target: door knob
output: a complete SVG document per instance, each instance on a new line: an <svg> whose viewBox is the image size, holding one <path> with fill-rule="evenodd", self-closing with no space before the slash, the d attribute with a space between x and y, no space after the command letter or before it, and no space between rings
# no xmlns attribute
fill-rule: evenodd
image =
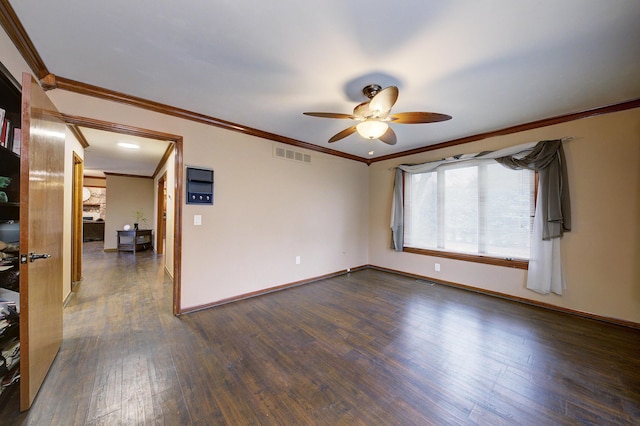
<svg viewBox="0 0 640 426"><path fill-rule="evenodd" d="M20 261L23 265L27 263L27 259L31 262L33 262L38 259L46 259L51 257L51 255L46 253L42 254L36 254L32 252L29 255L23 254L20 255Z"/></svg>

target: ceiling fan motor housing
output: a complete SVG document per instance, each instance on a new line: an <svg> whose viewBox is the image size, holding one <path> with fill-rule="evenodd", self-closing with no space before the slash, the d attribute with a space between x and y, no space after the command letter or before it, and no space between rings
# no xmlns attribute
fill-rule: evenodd
<svg viewBox="0 0 640 426"><path fill-rule="evenodd" d="M367 98L371 99L378 93L382 90L381 86L376 84L370 84L372 85L365 86L363 89L363 93Z"/></svg>

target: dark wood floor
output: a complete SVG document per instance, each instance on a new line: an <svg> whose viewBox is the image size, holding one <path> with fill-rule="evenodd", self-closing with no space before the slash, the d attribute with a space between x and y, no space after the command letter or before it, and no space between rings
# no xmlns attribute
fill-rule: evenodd
<svg viewBox="0 0 640 426"><path fill-rule="evenodd" d="M171 315L171 284L163 272L160 258L151 253L104 253L98 250L85 257L85 278L65 310L63 346L30 412L18 415L16 397L3 410L1 424L67 425L206 424L276 424L449 425L484 424L489 425L638 424L640 420L640 331L571 316L373 270L366 270L176 318Z"/></svg>

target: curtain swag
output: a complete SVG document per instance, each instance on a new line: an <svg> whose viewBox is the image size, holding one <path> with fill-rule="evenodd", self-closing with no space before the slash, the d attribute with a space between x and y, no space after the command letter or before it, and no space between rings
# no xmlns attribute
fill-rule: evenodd
<svg viewBox="0 0 640 426"><path fill-rule="evenodd" d="M538 262L538 256L542 256L539 241L548 241L559 238L567 231L571 229L570 201L566 165L562 142L572 138L565 138L524 144L493 151L458 155L433 162L411 165L401 165L396 168L391 217L391 225L392 235L391 248L401 252L403 248L404 213L403 198L403 172L413 174L433 172L441 166L468 161L494 160L506 167L513 169L528 169L538 172L538 194L530 263L529 281L531 281L531 264ZM561 269L554 261L552 266L557 273L553 281L561 280L561 284L551 286L552 291L561 294L564 283L561 276ZM552 250L549 246L550 252L557 253L556 261L559 261L559 247L557 243ZM549 292L546 285L541 288L531 288L528 283L527 287L543 293ZM545 274L551 270L545 267Z"/></svg>

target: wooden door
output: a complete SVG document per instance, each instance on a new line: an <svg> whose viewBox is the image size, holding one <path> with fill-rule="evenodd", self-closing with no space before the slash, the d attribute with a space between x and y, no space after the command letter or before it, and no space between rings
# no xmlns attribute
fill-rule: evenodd
<svg viewBox="0 0 640 426"><path fill-rule="evenodd" d="M54 106L35 80L28 74L23 74L22 98L22 134L20 194L20 333L21 349L20 372L20 407L23 411L30 407L60 347L62 340L63 277L62 268L64 161L65 128ZM32 255L49 255L49 258L34 260Z"/></svg>

